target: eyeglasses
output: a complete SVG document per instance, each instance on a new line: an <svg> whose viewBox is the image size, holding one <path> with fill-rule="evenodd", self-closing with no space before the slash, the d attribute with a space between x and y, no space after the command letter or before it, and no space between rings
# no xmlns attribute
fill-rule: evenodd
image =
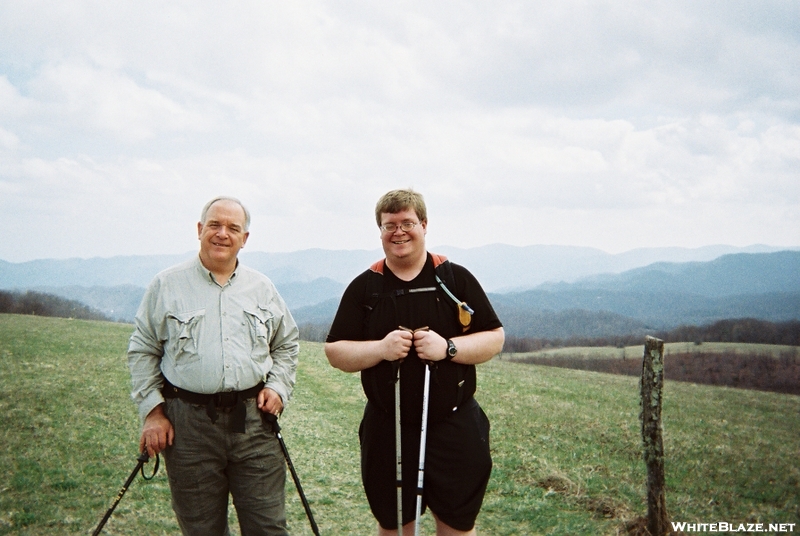
<svg viewBox="0 0 800 536"><path fill-rule="evenodd" d="M405 221L398 225L394 223L388 223L384 224L379 227L383 232L388 233L394 233L399 228L404 232L409 232L415 228L420 223L418 222Z"/></svg>

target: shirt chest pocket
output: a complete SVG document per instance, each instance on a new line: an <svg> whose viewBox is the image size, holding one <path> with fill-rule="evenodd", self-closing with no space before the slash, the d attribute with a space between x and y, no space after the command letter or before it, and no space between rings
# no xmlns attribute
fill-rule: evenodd
<svg viewBox="0 0 800 536"><path fill-rule="evenodd" d="M171 350L171 353L176 362L183 363L199 358L198 350L200 346L200 330L205 314L205 309L183 312L172 312L167 315L168 333L169 335L168 346Z"/></svg>
<svg viewBox="0 0 800 536"><path fill-rule="evenodd" d="M245 314L249 327L252 345L252 359L259 362L263 362L270 354L270 349L269 345L274 333L275 318L272 312L266 307L258 305L258 307L245 310Z"/></svg>

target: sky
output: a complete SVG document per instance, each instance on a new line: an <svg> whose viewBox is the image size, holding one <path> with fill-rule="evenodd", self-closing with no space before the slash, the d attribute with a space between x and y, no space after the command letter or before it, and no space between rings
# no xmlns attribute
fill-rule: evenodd
<svg viewBox="0 0 800 536"><path fill-rule="evenodd" d="M0 259L17 263L35 259L183 253L198 249L196 226L204 202L218 195L238 196L253 213L247 250L275 252L309 249L380 249L373 210L377 199L389 189L412 187L424 195L428 208L428 246L475 247L488 244L588 246L615 253L641 247L696 247L719 244L800 247L800 1L679 0L592 2L571 0L422 2L314 1L25 1L0 0L0 229Z"/></svg>

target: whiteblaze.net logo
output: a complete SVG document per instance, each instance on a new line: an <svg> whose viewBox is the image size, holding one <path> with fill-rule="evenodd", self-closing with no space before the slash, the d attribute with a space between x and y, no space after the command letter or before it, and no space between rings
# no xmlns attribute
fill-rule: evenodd
<svg viewBox="0 0 800 536"><path fill-rule="evenodd" d="M671 522L673 531L686 533L691 532L733 533L737 532L748 533L773 533L794 532L795 523L770 523L766 524L760 523L730 523L726 522L706 523Z"/></svg>

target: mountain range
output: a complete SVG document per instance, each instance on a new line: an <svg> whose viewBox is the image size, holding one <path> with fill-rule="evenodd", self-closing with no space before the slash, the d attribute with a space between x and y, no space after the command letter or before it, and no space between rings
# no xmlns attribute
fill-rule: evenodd
<svg viewBox="0 0 800 536"><path fill-rule="evenodd" d="M760 245L747 247L715 246L700 248L648 248L613 254L590 248L562 246L536 246L518 247L499 244L468 249L440 247L433 250L468 268L485 287L510 336L561 338L573 336L599 336L635 334L682 325L709 323L719 319L749 317L775 321L800 319L800 251ZM82 259L47 259L18 263L0 262L0 288L11 290L37 290L80 301L115 319L131 322L146 285L158 271L197 254L193 252L180 255L135 256ZM331 250L313 249L286 253L247 252L241 255L242 262L268 275L273 280L300 324L328 325L332 318L346 284L383 254L380 250Z"/></svg>

